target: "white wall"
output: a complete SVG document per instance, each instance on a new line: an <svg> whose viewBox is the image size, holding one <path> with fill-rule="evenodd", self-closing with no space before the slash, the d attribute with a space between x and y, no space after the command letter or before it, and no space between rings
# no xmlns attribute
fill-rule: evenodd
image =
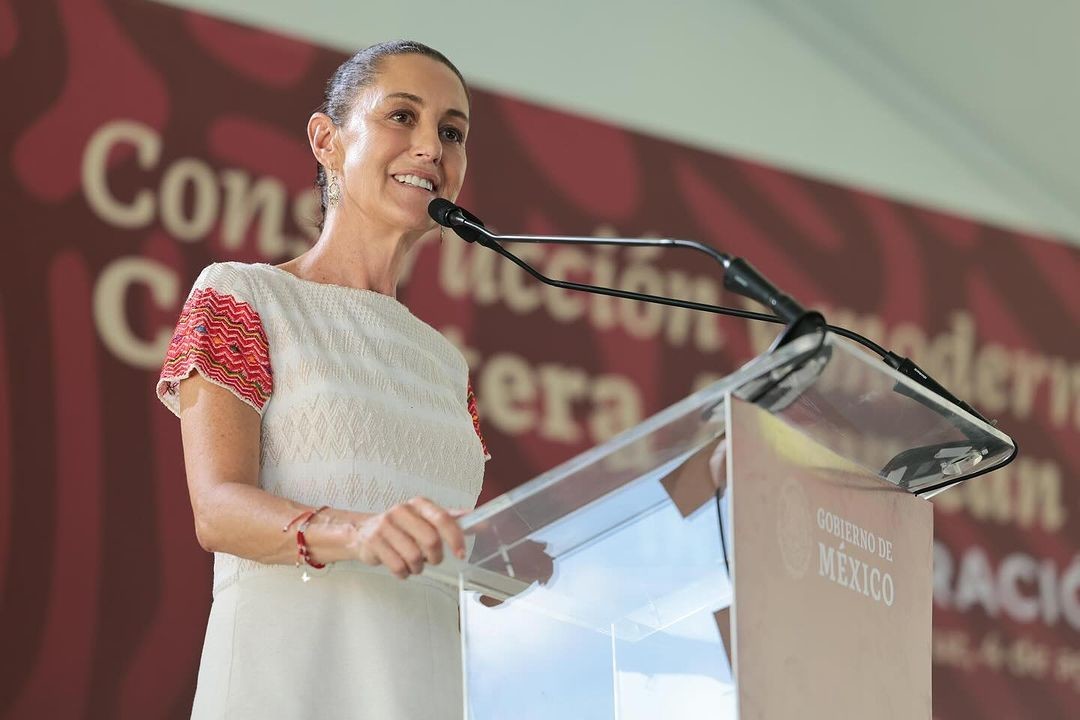
<svg viewBox="0 0 1080 720"><path fill-rule="evenodd" d="M761 160L784 168L871 189L895 197L1020 229L1080 239L1080 214L1030 172L1023 161L960 122L951 106L938 102L895 56L903 47L902 37L885 52L881 26L865 30L873 16L865 2L822 1L834 15L846 4L863 8L854 32L804 0L688 0L684 2L556 0L525 2L514 0L335 2L328 0L166 0L168 2L271 28L347 51L384 39L407 37L428 43L449 55L474 85L555 106L709 149Z"/></svg>

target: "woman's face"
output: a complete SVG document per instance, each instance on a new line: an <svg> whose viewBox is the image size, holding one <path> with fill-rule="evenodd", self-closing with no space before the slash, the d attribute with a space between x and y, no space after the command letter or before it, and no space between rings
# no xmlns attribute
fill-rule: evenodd
<svg viewBox="0 0 1080 720"><path fill-rule="evenodd" d="M459 193L466 171L465 141L468 130L468 99L461 82L451 70L440 62L421 55L410 54L386 57L381 61L375 81L361 90L340 135L342 154L341 202L351 211L358 211L363 222L393 230L410 231L426 230L434 225L426 210L432 198L441 197L454 201Z"/></svg>

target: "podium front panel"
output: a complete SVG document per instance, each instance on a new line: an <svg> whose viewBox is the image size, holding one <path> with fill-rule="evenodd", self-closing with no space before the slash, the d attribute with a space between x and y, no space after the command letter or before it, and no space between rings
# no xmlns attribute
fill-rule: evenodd
<svg viewBox="0 0 1080 720"><path fill-rule="evenodd" d="M729 403L728 444L735 574L734 643L741 720L794 717L827 719L864 717L903 720L931 717L932 510L930 503L868 472L817 443L785 421L736 398Z"/></svg>

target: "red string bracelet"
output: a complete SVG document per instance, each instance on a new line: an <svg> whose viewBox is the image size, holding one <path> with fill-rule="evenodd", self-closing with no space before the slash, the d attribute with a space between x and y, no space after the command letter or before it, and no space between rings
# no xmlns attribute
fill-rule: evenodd
<svg viewBox="0 0 1080 720"><path fill-rule="evenodd" d="M302 512L283 527L282 531L286 532L296 523L300 523L296 533L297 549L296 567L300 567L303 563L315 569L325 568L325 563L318 563L312 559L304 533L308 528L312 519L319 513L330 508L325 505L315 510Z"/></svg>

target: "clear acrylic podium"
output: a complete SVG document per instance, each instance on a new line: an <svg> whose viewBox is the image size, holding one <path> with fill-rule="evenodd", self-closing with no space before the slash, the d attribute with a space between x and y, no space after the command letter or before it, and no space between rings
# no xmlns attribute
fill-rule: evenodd
<svg viewBox="0 0 1080 720"><path fill-rule="evenodd" d="M424 574L458 588L461 605L464 717L474 720L552 718L930 718L930 665L932 512L925 497L953 483L1004 464L1016 453L1013 442L1000 431L939 399L840 338L810 335L764 354L725 379L688 397L621 435L482 506L461 521L472 546L468 562L429 567Z"/></svg>

